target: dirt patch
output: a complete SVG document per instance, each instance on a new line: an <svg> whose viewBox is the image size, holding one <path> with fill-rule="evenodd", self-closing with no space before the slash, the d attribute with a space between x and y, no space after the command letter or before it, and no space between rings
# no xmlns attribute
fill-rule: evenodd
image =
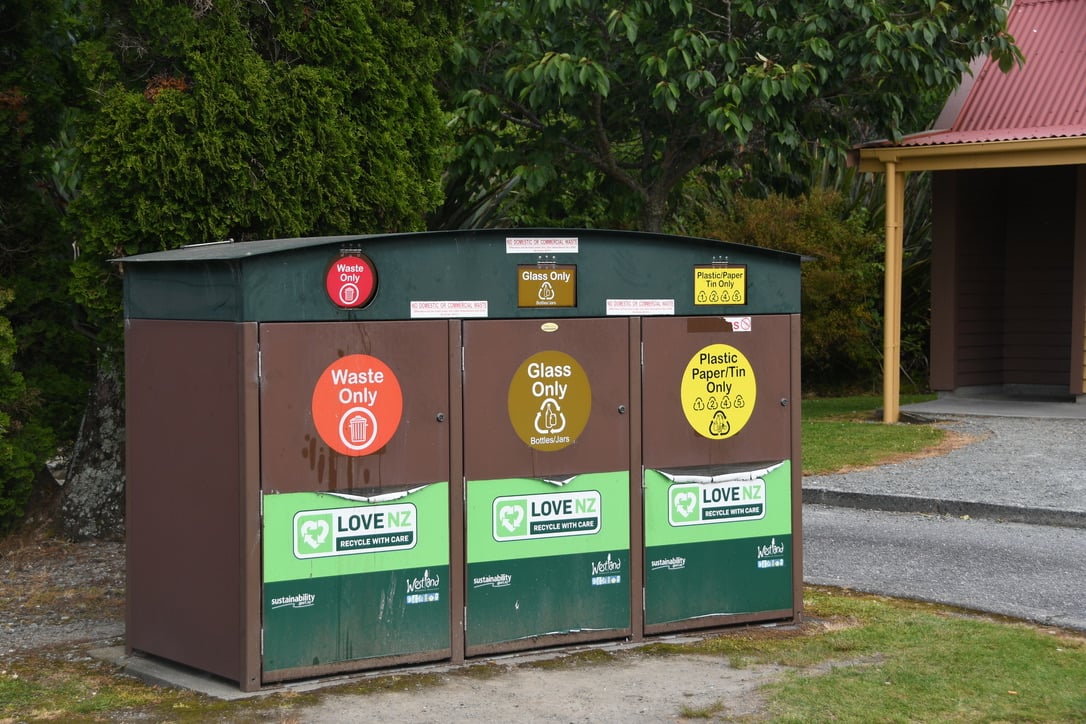
<svg viewBox="0 0 1086 724"><path fill-rule="evenodd" d="M446 673L418 688L365 694L341 694L323 698L322 704L295 711L299 721L370 721L378 711L382 720L443 723L462 721L597 722L631 722L734 721L738 718L760 718L765 705L758 689L783 675L784 667L762 666L737 669L730 666L725 658L696 655L658 656L640 654L636 650L620 653L606 663L541 668L498 664L499 670L482 678Z"/></svg>

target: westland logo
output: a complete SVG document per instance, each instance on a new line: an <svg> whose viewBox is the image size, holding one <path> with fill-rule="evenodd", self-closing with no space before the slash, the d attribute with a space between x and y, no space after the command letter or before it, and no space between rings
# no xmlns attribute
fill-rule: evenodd
<svg viewBox="0 0 1086 724"><path fill-rule="evenodd" d="M512 578L510 574L504 573L492 575L473 578L473 588L480 588L487 587L500 588L510 586Z"/></svg>
<svg viewBox="0 0 1086 724"><path fill-rule="evenodd" d="M270 604L272 610L284 608L306 608L315 605L315 595L308 593L302 593L290 596L279 597L271 599Z"/></svg>
<svg viewBox="0 0 1086 724"><path fill-rule="evenodd" d="M440 576L436 574L432 576L427 568L420 577L407 579L407 589L406 604L414 604L436 602L440 600Z"/></svg>
<svg viewBox="0 0 1086 724"><path fill-rule="evenodd" d="M607 559L602 561L592 562L592 574L596 575L604 573L610 573L621 570L622 564L621 559L613 559L611 554L608 554Z"/></svg>
<svg viewBox="0 0 1086 724"><path fill-rule="evenodd" d="M431 590L440 588L440 576L436 575L432 576L427 568L422 575L422 576L407 580L407 592L412 593L424 590Z"/></svg>
<svg viewBox="0 0 1086 724"><path fill-rule="evenodd" d="M300 559L364 553L372 553L411 549L417 543L417 508L408 502L317 511L301 511L294 516L294 556Z"/></svg>
<svg viewBox="0 0 1086 724"><path fill-rule="evenodd" d="M776 541L775 536L769 544L757 547L757 554L759 559L763 558L780 556L784 554L785 550L783 543L779 544Z"/></svg>
<svg viewBox="0 0 1086 724"><path fill-rule="evenodd" d="M762 569L785 567L785 547L783 542L778 543L774 537L769 544L756 547L757 555L757 568Z"/></svg>
<svg viewBox="0 0 1086 724"><path fill-rule="evenodd" d="M621 559L616 559L609 553L606 560L592 562L591 567L592 572L591 585L595 586L616 584L621 583L622 578L619 572L622 568L622 563Z"/></svg>
<svg viewBox="0 0 1086 724"><path fill-rule="evenodd" d="M681 570L685 569L686 559L682 557L677 556L666 559L660 559L651 561L650 566L651 570L655 571L660 570Z"/></svg>
<svg viewBox="0 0 1086 724"><path fill-rule="evenodd" d="M554 493L521 496L498 497L493 501L493 537L498 542L549 537L596 534L601 530L601 497L598 491Z"/></svg>
<svg viewBox="0 0 1086 724"><path fill-rule="evenodd" d="M673 526L682 526L764 519L766 499L766 487L763 479L758 478L750 481L733 481L718 483L679 483L671 485L668 490L669 523Z"/></svg>

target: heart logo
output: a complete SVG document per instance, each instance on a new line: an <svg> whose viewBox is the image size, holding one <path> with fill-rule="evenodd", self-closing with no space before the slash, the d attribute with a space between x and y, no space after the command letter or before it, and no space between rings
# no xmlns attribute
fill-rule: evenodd
<svg viewBox="0 0 1086 724"><path fill-rule="evenodd" d="M523 521L525 513L523 507L516 505L502 507L499 513L499 521L504 528L511 533L517 530Z"/></svg>
<svg viewBox="0 0 1086 724"><path fill-rule="evenodd" d="M683 517L689 517L694 510L697 504L697 494L693 492L677 492L673 498L673 503L677 512Z"/></svg>
<svg viewBox="0 0 1086 724"><path fill-rule="evenodd" d="M323 520L307 520L300 526L300 532L305 543L315 550L326 540L330 531L330 527L327 521Z"/></svg>

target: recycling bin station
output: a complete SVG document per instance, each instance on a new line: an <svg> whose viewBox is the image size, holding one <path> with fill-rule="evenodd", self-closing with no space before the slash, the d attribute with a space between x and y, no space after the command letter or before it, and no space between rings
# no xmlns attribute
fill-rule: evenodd
<svg viewBox="0 0 1086 724"><path fill-rule="evenodd" d="M128 651L156 656L234 681L247 691L291 679L591 641L633 639L667 631L799 618L802 602L798 255L705 239L620 231L517 229L326 237L205 244L120 259L125 281Z"/></svg>

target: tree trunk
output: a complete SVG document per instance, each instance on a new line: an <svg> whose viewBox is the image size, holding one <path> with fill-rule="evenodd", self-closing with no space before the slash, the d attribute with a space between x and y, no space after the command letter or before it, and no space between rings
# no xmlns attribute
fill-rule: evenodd
<svg viewBox="0 0 1086 724"><path fill-rule="evenodd" d="M667 211L666 193L661 194L656 187L650 187L646 196L641 215L642 231L649 232L661 232Z"/></svg>
<svg viewBox="0 0 1086 724"><path fill-rule="evenodd" d="M125 445L124 406L118 365L104 352L99 359L95 383L90 393L77 439L74 446L62 495L60 529L65 536L74 540L98 539L121 540L124 536L125 489L124 458Z"/></svg>

